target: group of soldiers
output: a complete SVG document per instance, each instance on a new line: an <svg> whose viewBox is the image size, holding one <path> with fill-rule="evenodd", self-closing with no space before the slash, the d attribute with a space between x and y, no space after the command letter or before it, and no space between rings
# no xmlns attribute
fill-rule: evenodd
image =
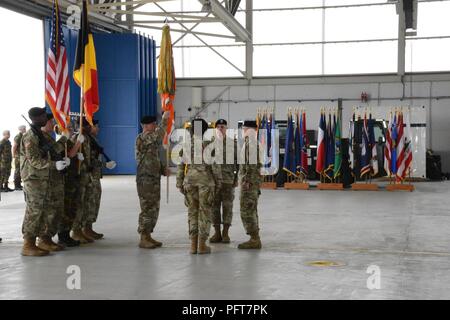
<svg viewBox="0 0 450 320"><path fill-rule="evenodd" d="M24 240L22 255L27 256L45 256L50 252L62 250L66 247L73 247L85 243L92 243L104 236L94 231L92 225L96 222L100 206L102 169L104 165L111 170L116 166L114 160L104 164L102 157L103 150L95 139L99 131L98 122L94 120L93 125L84 120L82 124L82 131L75 133L70 122L66 131L60 133L58 141L54 136L54 131L58 131L52 114L46 112L46 108L31 108L28 113L31 122L29 130L24 133L19 145L20 171L26 202L26 209L22 229ZM58 235L58 243L53 242L53 237Z"/></svg>
<svg viewBox="0 0 450 320"><path fill-rule="evenodd" d="M257 162L253 163L249 161L249 144L257 142L256 121L245 121L243 125L243 132L245 140L243 151L245 159L240 165L236 160L232 163L221 164L215 163L211 164L203 159L199 161L182 161L178 166L176 181L176 186L184 196L188 214L189 236L191 240L190 253L195 254L206 254L211 252L211 248L207 244L212 223L214 227L214 235L209 239L210 243L230 243L229 231L232 221L234 193L240 179L240 208L241 218L246 232L250 237L249 241L239 244L238 249L260 249L262 245L259 235L259 225L257 207L262 179L260 173L261 163ZM136 149L137 173L136 180L141 209L138 231L141 237L139 247L150 249L158 248L163 244L151 237L158 219L160 204L160 184L161 176L170 174L168 168L160 159L159 152L166 132L169 114L165 112L158 126L156 117L147 116L142 118L141 123L144 131L136 138ZM209 125L204 119L197 118L192 121L190 133L191 141L190 148L191 156L195 157L194 146L199 142L204 149L211 143L224 143L222 150L226 151L227 138L227 120L219 119L215 124L215 135L209 142L204 137ZM232 141L237 151L236 141ZM226 160L226 153L222 155Z"/></svg>
<svg viewBox="0 0 450 320"><path fill-rule="evenodd" d="M26 127L22 125L17 128L19 132L14 138L14 145L11 144L10 139L10 131L8 130L3 131L3 138L0 142L0 181L1 185L0 190L2 192L11 192L15 190L18 191L22 190L20 170L19 148L24 133L26 132ZM15 170L14 173L14 189L9 189L9 180L11 173L12 165L12 161L14 161Z"/></svg>
<svg viewBox="0 0 450 320"><path fill-rule="evenodd" d="M101 239L104 235L94 231L92 226L96 221L99 213L102 190L100 181L103 167L113 170L117 163L103 160L104 151L95 138L99 131L98 121L94 120L92 125L83 118L82 129L75 133L71 122L65 132L58 132L53 115L44 108L31 108L28 113L31 123L28 132L22 127L15 143L14 153L18 175L22 180L26 203L26 209L22 229L24 240L22 256L44 256L56 251ZM227 121L223 119L216 120L214 137L209 140L204 139L209 124L202 118L193 119L190 131L191 142L178 167L175 185L183 195L188 213L188 223L192 254L210 254L211 248L207 245L208 237L210 243L230 243L229 231L232 221L235 189L240 183L240 212L243 225L250 238L247 242L239 244L238 249L261 249L257 208L261 181L260 162L249 162L249 145L257 140L256 121L245 121L243 125L244 145L241 151L245 160L238 165L237 156L232 163L200 161L186 161L189 151L197 158L193 148L198 142L204 150L210 143L223 144L222 150L226 152L228 139L233 139L235 156L238 152L236 140L227 136ZM149 249L161 247L163 243L151 238L159 216L161 187L161 176L170 176L170 170L160 157L160 152L167 129L169 113L165 111L159 124L155 116L146 116L141 119L142 133L138 135L135 146L137 166L136 181L141 210L138 221L139 247ZM8 150L9 135L5 132L2 150ZM214 235L209 239L211 224L214 228ZM57 235L57 244L52 240ZM227 159L225 152L222 156Z"/></svg>

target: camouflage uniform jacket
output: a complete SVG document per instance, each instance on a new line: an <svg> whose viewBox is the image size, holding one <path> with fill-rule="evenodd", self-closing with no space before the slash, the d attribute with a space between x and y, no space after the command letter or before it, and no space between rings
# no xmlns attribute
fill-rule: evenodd
<svg viewBox="0 0 450 320"><path fill-rule="evenodd" d="M163 119L153 133L140 133L136 139L135 146L135 158L137 162L137 171L136 180L139 181L148 177L155 177L159 178L166 170L166 165L160 160L160 149L167 129L168 119Z"/></svg>
<svg viewBox="0 0 450 320"><path fill-rule="evenodd" d="M223 182L221 170L218 169L218 166L214 166L210 164L206 164L202 157L201 163L196 164L194 157L194 140L197 138L192 138L190 147L191 151L191 156L190 163L184 158L178 167L177 176L177 183L176 181L177 188L181 188L184 186L190 185L199 186L199 185L212 187L219 186ZM202 143L203 151L211 142L203 141L197 143Z"/></svg>
<svg viewBox="0 0 450 320"><path fill-rule="evenodd" d="M8 140L3 139L0 143L0 160L2 164L2 165L7 164L12 162L12 153L11 142Z"/></svg>
<svg viewBox="0 0 450 320"><path fill-rule="evenodd" d="M14 137L14 142L17 147L16 149L16 153L13 155L16 160L16 158L19 159L20 157L20 147L21 141L23 137L23 133L21 132L20 132Z"/></svg>
<svg viewBox="0 0 450 320"><path fill-rule="evenodd" d="M257 162L258 163L254 164L249 163L251 158L249 155L249 150L250 150L249 146L250 140L246 136L244 145L243 152L245 152L244 157L244 163L240 165L239 171L239 175L241 183L248 183L254 186L259 187L262 181L262 176L260 170L262 166L259 160L259 147L258 145Z"/></svg>
<svg viewBox="0 0 450 320"><path fill-rule="evenodd" d="M33 180L37 180L41 179L46 180L48 179L50 174L50 170L55 167L55 161L52 160L49 152L45 153L40 149L39 144L39 138L30 128L23 136L20 147L20 160L21 176L23 181Z"/></svg>
<svg viewBox="0 0 450 320"><path fill-rule="evenodd" d="M67 138L63 136L57 141L48 133L43 131L43 135L49 144L51 144L56 152L64 157L65 148L65 144L67 140ZM60 176L60 172L56 169L56 165L50 167L50 178L54 177L58 177Z"/></svg>
<svg viewBox="0 0 450 320"><path fill-rule="evenodd" d="M227 139L231 138L226 138L222 140L223 144L222 148L223 152L222 164L213 164L214 170L221 170L222 179L222 183L227 184L237 184L238 180L239 165L237 163L237 142L235 139L233 144L234 148L234 164L227 164L227 148L226 150ZM212 144L216 139L214 136L212 139ZM218 156L220 157L220 155L215 155Z"/></svg>

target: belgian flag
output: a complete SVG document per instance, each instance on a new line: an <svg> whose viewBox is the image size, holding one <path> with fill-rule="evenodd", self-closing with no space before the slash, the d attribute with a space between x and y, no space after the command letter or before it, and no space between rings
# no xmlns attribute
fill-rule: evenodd
<svg viewBox="0 0 450 320"><path fill-rule="evenodd" d="M83 106L87 121L93 126L93 114L98 111L99 107L98 79L97 74L96 56L93 38L93 36L90 30L88 19L86 0L83 0L83 3L81 19L81 27L79 33L74 68L73 77L75 81L81 89L83 94L84 99ZM82 114L81 109L79 114Z"/></svg>

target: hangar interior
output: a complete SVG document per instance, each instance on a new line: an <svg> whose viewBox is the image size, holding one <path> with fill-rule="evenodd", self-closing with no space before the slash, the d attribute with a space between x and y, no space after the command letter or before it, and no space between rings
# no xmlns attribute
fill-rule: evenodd
<svg viewBox="0 0 450 320"><path fill-rule="evenodd" d="M105 233L104 239L37 259L19 256L22 243L21 229L25 207L23 192L0 193L0 299L449 299L450 221L448 213L450 158L450 59L450 23L447 17L450 7L449 0L285 0L281 1L259 0L227 1L209 0L89 0L89 16L96 50L99 79L100 108L95 116L100 122L99 140L110 157L118 163L116 168L105 172L99 218L96 228ZM303 108L307 115L306 128L315 132L311 144L317 143L321 108L339 110L342 126L342 138L351 138L349 125L356 107L361 115L369 110L377 118L386 118L392 108L411 108L411 126L415 134L413 162L414 192L388 192L383 189L391 182L377 178L381 191L326 191L313 188L309 190L262 189L258 207L263 248L258 252L237 250L237 244L247 238L240 219L239 187L236 191L230 244L211 244L212 255L194 256L189 254L187 215L184 199L175 186L176 167L172 166L172 176L161 180L161 207L155 234L164 244L160 250L143 250L138 247L137 221L140 209L136 186L135 138L142 130L139 122L143 115L161 116L161 100L157 92L158 63L162 28L167 23L171 28L176 79L175 128L181 128L197 116L212 123L223 117L231 129L237 129L242 121L255 118L260 110L270 110L277 120L286 120L289 108ZM2 0L0 14L21 14L42 24L42 47L29 47L29 54L40 55L44 67L49 46L53 0ZM69 70L73 70L80 19L80 0L59 0L68 57ZM81 269L81 290L67 288L70 265ZM71 78L70 87L71 112L79 112L80 89ZM1 103L1 130L10 129L11 117L20 118ZM374 267L380 271L381 287L370 288L368 282ZM431 178L429 163L432 153L439 167L440 179ZM44 105L43 95L25 102L23 108ZM309 167L314 172L315 158L310 154Z"/></svg>

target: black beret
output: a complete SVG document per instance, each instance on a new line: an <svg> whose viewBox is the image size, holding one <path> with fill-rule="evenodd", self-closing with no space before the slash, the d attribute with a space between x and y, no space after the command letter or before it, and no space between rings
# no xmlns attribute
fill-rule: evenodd
<svg viewBox="0 0 450 320"><path fill-rule="evenodd" d="M157 121L157 118L154 116L143 116L141 120L141 124L149 124L153 123Z"/></svg>
<svg viewBox="0 0 450 320"><path fill-rule="evenodd" d="M47 120L49 120L54 119L54 115L51 113L47 113Z"/></svg>
<svg viewBox="0 0 450 320"><path fill-rule="evenodd" d="M195 127L199 125L201 125L202 131L202 135L207 131L209 126L207 122L203 119L201 118L197 118L192 121L191 130L191 134L194 134L195 132Z"/></svg>
<svg viewBox="0 0 450 320"><path fill-rule="evenodd" d="M28 114L30 118L33 118L38 117L44 114L46 114L46 108L44 107L42 108L36 107L29 109Z"/></svg>
<svg viewBox="0 0 450 320"><path fill-rule="evenodd" d="M220 125L227 125L227 121L224 119L218 119L215 124L215 126Z"/></svg>
<svg viewBox="0 0 450 320"><path fill-rule="evenodd" d="M243 124L243 127L253 128L257 128L257 124L255 120L245 120Z"/></svg>

